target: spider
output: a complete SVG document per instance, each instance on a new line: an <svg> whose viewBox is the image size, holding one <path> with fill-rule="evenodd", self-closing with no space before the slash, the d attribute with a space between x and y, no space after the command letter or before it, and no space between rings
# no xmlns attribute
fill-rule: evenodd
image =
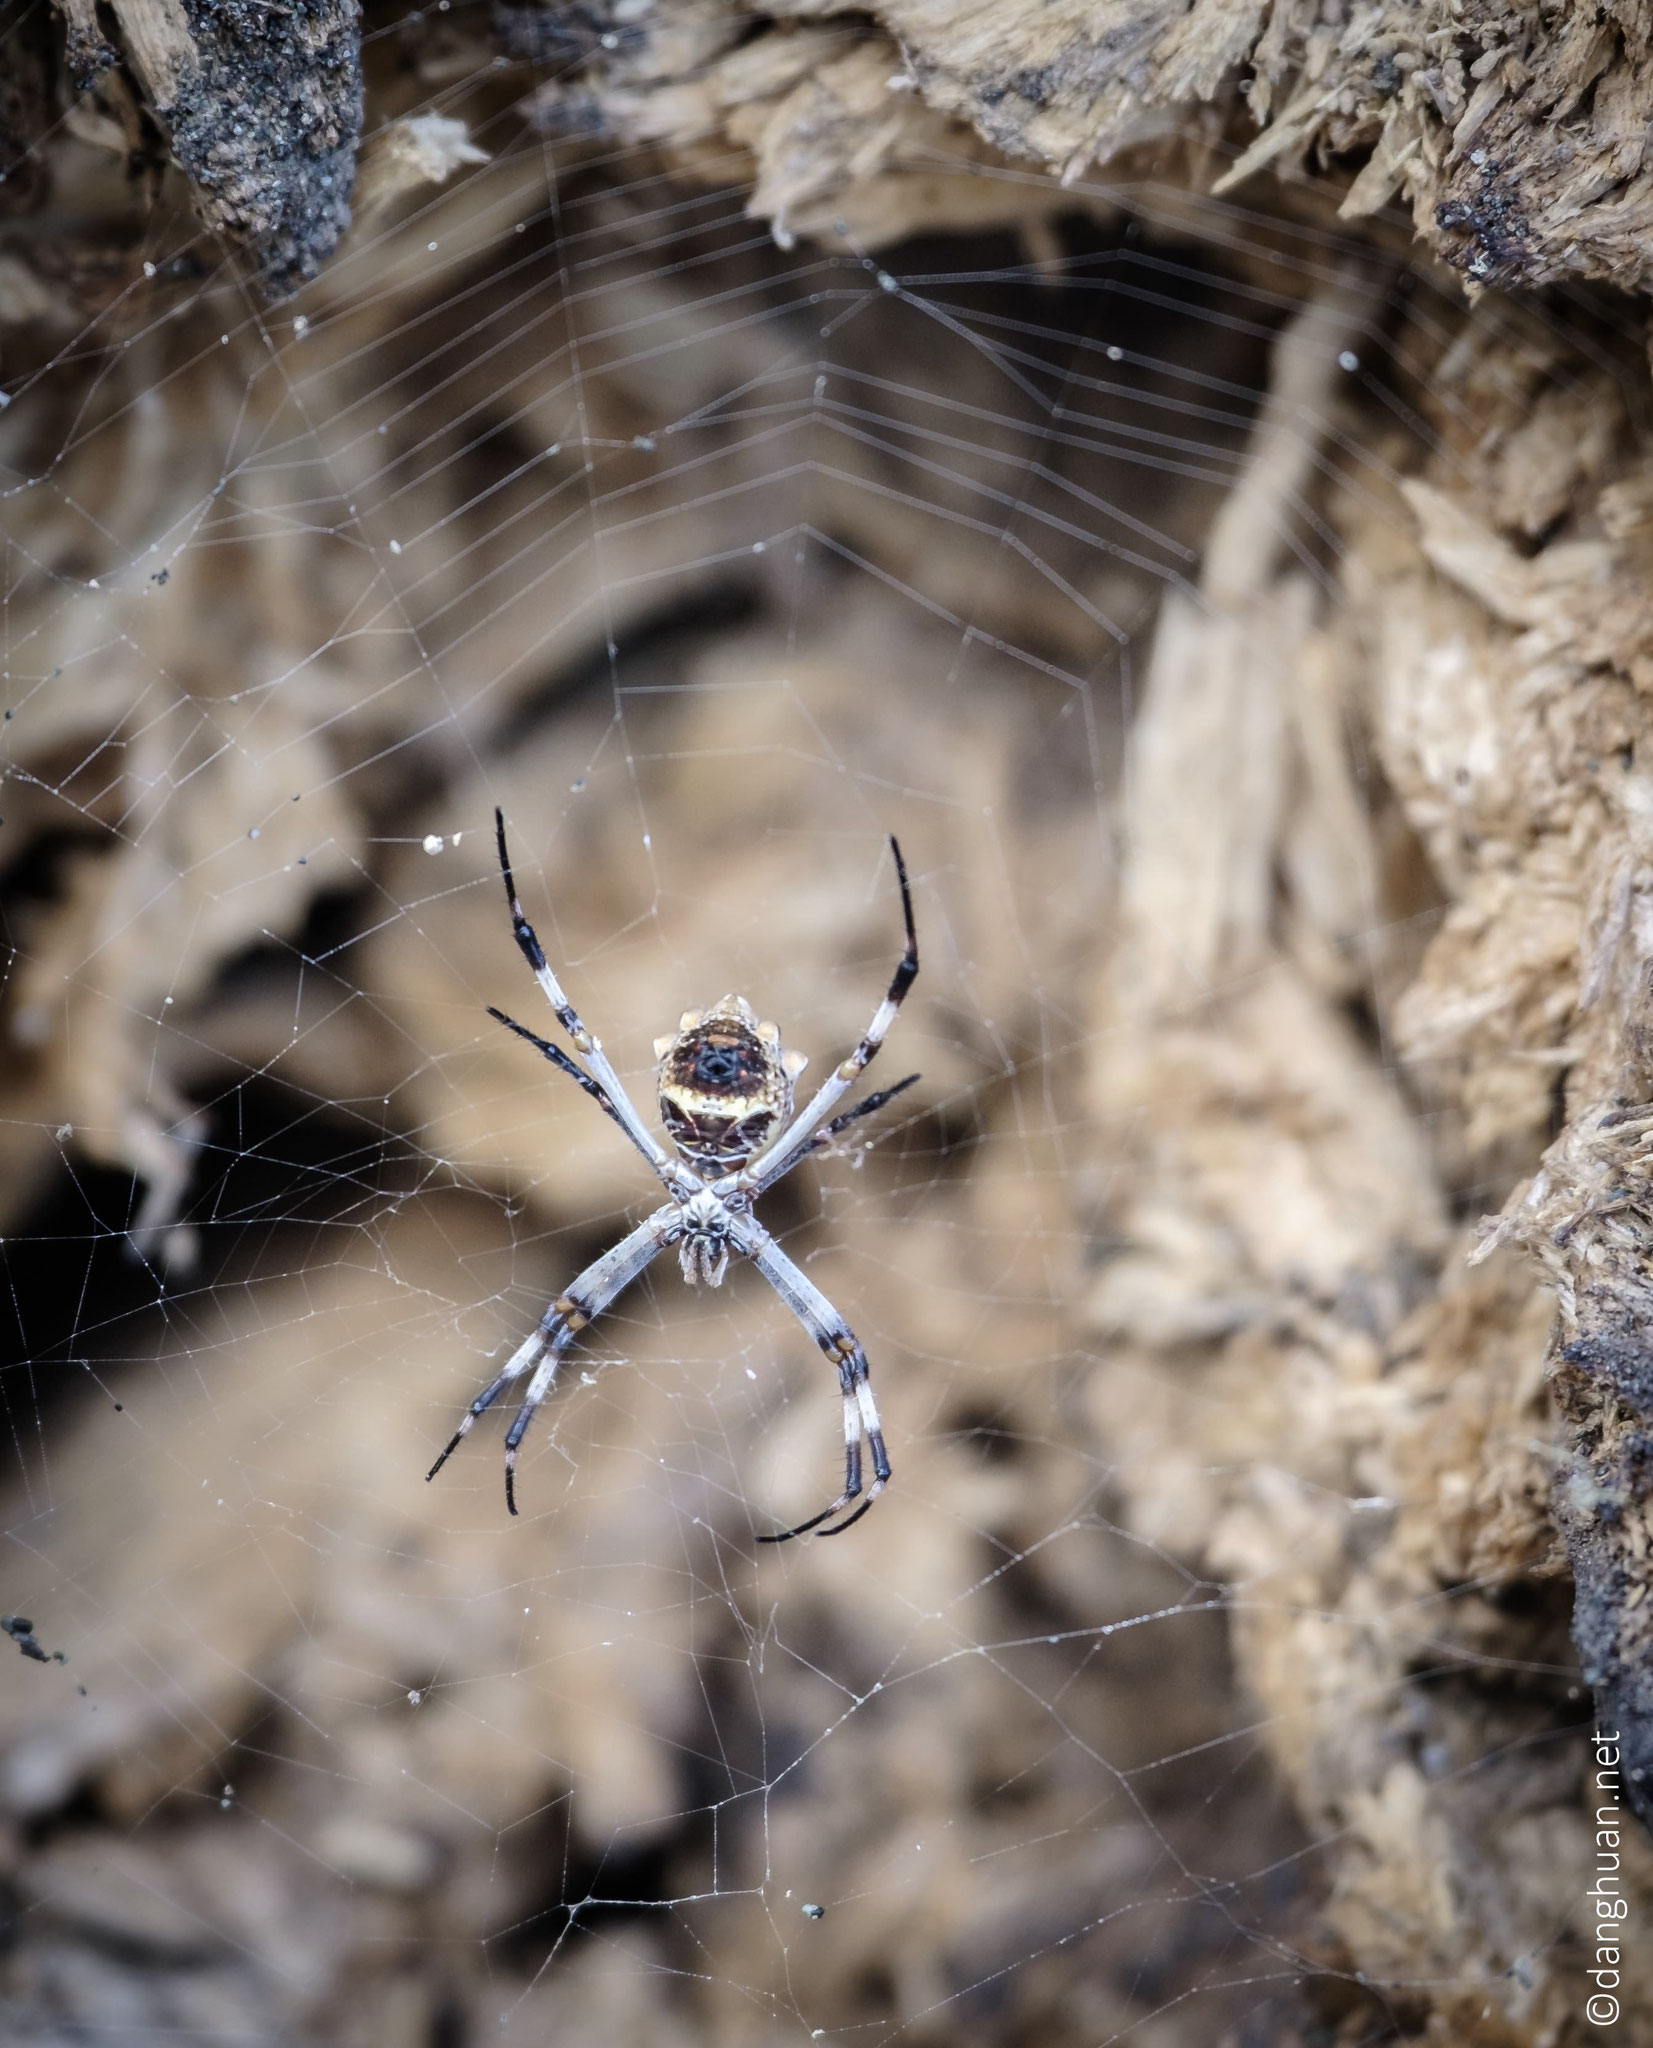
<svg viewBox="0 0 1653 2048"><path fill-rule="evenodd" d="M892 1476L864 1350L839 1312L780 1248L752 1213L757 1197L855 1121L881 1108L921 1077L912 1074L823 1122L883 1044L919 968L912 900L899 844L890 838L901 895L907 943L884 999L859 1043L794 1116L793 1087L808 1057L782 1048L780 1031L733 994L706 1011L685 1011L676 1032L655 1039L660 1110L675 1152L667 1152L645 1125L604 1052L566 998L516 894L502 811L495 809L498 854L515 940L578 1054L579 1061L491 1005L488 1013L574 1080L625 1133L664 1185L669 1199L582 1273L556 1298L495 1379L478 1394L426 1478L433 1479L476 1421L513 1382L531 1373L525 1396L504 1440L507 1510L516 1515L515 1470L520 1445L573 1340L669 1246L678 1245L682 1277L691 1284L721 1285L733 1252L749 1257L838 1371L843 1404L845 1472L842 1494L809 1520L759 1541L782 1542L815 1531L824 1536L842 1533L865 1514ZM863 1437L871 1454L873 1483L863 1492Z"/></svg>

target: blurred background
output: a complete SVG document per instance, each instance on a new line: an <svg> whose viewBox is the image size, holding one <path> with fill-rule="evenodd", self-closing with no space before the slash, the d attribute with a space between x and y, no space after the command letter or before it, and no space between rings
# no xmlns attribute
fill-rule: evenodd
<svg viewBox="0 0 1653 2048"><path fill-rule="evenodd" d="M16 154L0 241L4 978L0 1129L6 1653L0 1660L0 2005L9 2041L1106 2043L1556 2039L1580 1967L1576 1732L1587 1723L1548 1498L1547 1299L1510 1257L1464 1269L1467 1222L1499 1204L1554 1130L1558 1006L1475 1001L1462 961L1428 976L1513 773L1474 648L1524 614L1446 588L1453 490L1518 564L1561 535L1640 430L1640 336L1605 303L1477 313L1388 216L1348 227L1303 184L1201 197L1238 148L1190 116L1064 186L888 87L864 22L757 23L720 42L695 9L370 11L355 220L328 258L261 279L194 205L122 63L77 73L62 20L33 3L3 10ZM889 833L911 868L923 972L867 1085L923 1080L769 1195L762 1216L866 1344L897 1476L841 1542L758 1545L835 1493L842 1455L834 1377L756 1274L696 1293L667 1256L588 1334L528 1438L509 1520L496 1414L425 1484L465 1404L559 1290L655 1199L644 1167L592 1103L484 1012L556 1031L511 939L491 838L503 807L525 908L573 1000L652 1119L654 1037L736 990L824 1072L866 1028L902 943ZM1536 986L1575 957L1560 924L1514 948Z"/></svg>

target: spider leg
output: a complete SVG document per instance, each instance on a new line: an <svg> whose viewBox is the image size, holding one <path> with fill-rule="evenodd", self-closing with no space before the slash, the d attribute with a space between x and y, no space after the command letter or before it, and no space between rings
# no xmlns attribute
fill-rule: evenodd
<svg viewBox="0 0 1653 2048"><path fill-rule="evenodd" d="M554 1385L561 1360L569 1345L683 1231L678 1205L668 1202L580 1274L546 1310L534 1332L518 1348L499 1375L473 1399L453 1436L427 1474L427 1481L433 1479L476 1422L513 1380L533 1369L525 1400L506 1437L506 1494L509 1511L515 1515L514 1476L518 1450L535 1411Z"/></svg>
<svg viewBox="0 0 1653 2048"><path fill-rule="evenodd" d="M749 1201L754 1200L776 1181L807 1157L825 1148L844 1130L865 1116L879 1110L922 1078L913 1073L888 1088L873 1093L814 1132L793 1154L791 1158L764 1172L754 1185L745 1173L731 1174L713 1184L712 1193L724 1197L739 1191L745 1193Z"/></svg>
<svg viewBox="0 0 1653 2048"><path fill-rule="evenodd" d="M610 1112L671 1193L696 1192L702 1183L687 1167L669 1157L642 1120L598 1040L588 1030L557 981L533 928L522 910L509 857L503 812L496 807L496 834L498 855L517 945L590 1074L592 1092L600 1091Z"/></svg>
<svg viewBox="0 0 1653 2048"><path fill-rule="evenodd" d="M901 895L907 942L887 992L866 1032L852 1053L836 1067L783 1134L745 1168L739 1184L748 1191L768 1186L792 1169L809 1148L810 1135L873 1059L894 1023L906 995L918 973L919 961L913 907L905 864L897 840L890 839Z"/></svg>
<svg viewBox="0 0 1653 2048"><path fill-rule="evenodd" d="M624 1126L607 1094L558 1047L547 1041L494 1006L488 1005L487 1013L514 1034L536 1047L543 1055L587 1092L616 1123Z"/></svg>
<svg viewBox="0 0 1653 2048"><path fill-rule="evenodd" d="M752 1191L754 1197L809 1155L825 1148L843 1131L865 1116L881 1109L891 1100L916 1083L922 1076L913 1073L885 1090L876 1091L811 1134L806 1143L799 1148L791 1160L772 1172L766 1172L758 1187Z"/></svg>
<svg viewBox="0 0 1653 2048"><path fill-rule="evenodd" d="M789 1530L757 1539L766 1542L782 1542L818 1529L822 1535L840 1534L864 1514L892 1476L865 1353L857 1338L832 1305L752 1217L740 1214L732 1218L734 1238L838 1369L843 1404L845 1475L842 1493L817 1515ZM863 1500L863 1440L872 1458L873 1480ZM823 1530L820 1525L848 1508L844 1521Z"/></svg>
<svg viewBox="0 0 1653 2048"><path fill-rule="evenodd" d="M504 1369L470 1404L457 1429L426 1475L427 1483L431 1481L470 1431L476 1419L490 1407L507 1385L531 1364L543 1348L557 1321L557 1308L555 1304L547 1313L536 1332L520 1346Z"/></svg>

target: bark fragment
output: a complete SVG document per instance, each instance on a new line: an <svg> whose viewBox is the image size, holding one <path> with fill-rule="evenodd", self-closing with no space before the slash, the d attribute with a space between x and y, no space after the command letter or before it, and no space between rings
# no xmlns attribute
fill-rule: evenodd
<svg viewBox="0 0 1653 2048"><path fill-rule="evenodd" d="M213 230L254 259L267 295L279 299L318 274L348 224L363 106L359 0L299 0L274 9L244 0L113 0L109 10L119 39L119 51L106 39L90 0L67 0L70 70L83 88L123 54Z"/></svg>

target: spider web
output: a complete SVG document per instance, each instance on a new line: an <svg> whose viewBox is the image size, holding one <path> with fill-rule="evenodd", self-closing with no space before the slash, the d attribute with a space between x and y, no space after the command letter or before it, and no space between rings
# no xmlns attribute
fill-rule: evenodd
<svg viewBox="0 0 1653 2048"><path fill-rule="evenodd" d="M1152 1132L1091 1085L1127 1025L1101 994L1141 818L1128 736L1168 618L1211 615L1210 537L1275 421L1298 462L1241 537L1326 595L1347 567L1332 499L1382 508L1448 382L1419 344L1458 320L1454 294L1385 261L1354 269L1330 225L1106 170L1012 227L864 246L854 229L781 248L726 164L685 184L646 149L546 140L482 65L415 86L407 112L461 118L483 160L363 230L299 300L266 307L193 221L156 220L148 269L65 334L24 333L4 382L7 976L5 1604L62 1665L0 1664L18 1929L6 1988L11 2039L1256 2041L1357 2009L1371 2041L1404 2026L1405 1977L1370 1997L1316 1929L1337 1872L1337 1829L1290 1799L1276 1759L1295 1738L1232 1663L1246 1571L1211 1576L1195 1529L1139 1509L1175 1456L1141 1449L1096 1385L1122 1337L1094 1305L1112 1209ZM556 1031L513 946L491 845L494 805L509 821L522 900L567 990L652 1121L652 1041L687 1007L740 991L824 1072L866 1028L901 946L887 835L898 832L913 876L923 972L864 1088L919 1070L921 1084L766 1197L763 1218L865 1342L896 1472L889 1494L841 1542L758 1545L832 1497L842 1462L835 1381L753 1272L692 1292L669 1254L577 1346L525 1445L516 1522L504 1515L498 1410L427 1487L422 1476L469 1400L559 1290L652 1202L647 1172L595 1106L484 1013ZM1436 915L1397 920L1369 894L1347 1000L1356 1010ZM1353 1682L1303 1674L1306 1713L1360 1714ZM1302 390L1281 375L1285 335L1313 369ZM1348 1492L1350 1542L1385 1507Z"/></svg>

